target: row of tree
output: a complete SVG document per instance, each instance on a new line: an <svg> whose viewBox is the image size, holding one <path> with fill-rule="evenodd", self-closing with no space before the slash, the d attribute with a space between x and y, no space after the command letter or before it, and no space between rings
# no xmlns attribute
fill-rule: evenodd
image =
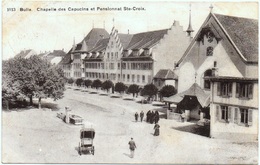
<svg viewBox="0 0 260 165"><path fill-rule="evenodd" d="M13 58L2 62L2 99L6 104L8 110L9 108L9 102L13 100L20 98L24 99L29 98L31 106L33 103L33 98L38 98L39 108L41 108L41 98L52 98L55 100L59 99L63 97L63 93L65 89L66 77L65 79L63 71L58 65L53 65L49 62L40 58L37 56L33 56L27 59L21 58Z"/></svg>
<svg viewBox="0 0 260 165"><path fill-rule="evenodd" d="M68 83L71 84L75 83L77 86L81 86L89 88L89 87L94 88L96 89L101 88L108 91L112 88L112 92L115 92L113 91L120 93L125 92L133 94L133 98L134 97L138 95L139 92L141 96L148 96L148 98L150 98L159 93L161 97L169 97L176 94L178 92L177 91L174 86L170 85L165 85L159 92L158 89L154 84L149 84L145 85L143 89L138 86L139 85L133 84L132 84L128 87L123 83L122 82L118 82L114 85L112 81L108 80L107 80L103 82L101 80L97 79L93 81L89 80L90 79L84 80L81 78L76 79L75 81L71 78L72 79L68 79Z"/></svg>

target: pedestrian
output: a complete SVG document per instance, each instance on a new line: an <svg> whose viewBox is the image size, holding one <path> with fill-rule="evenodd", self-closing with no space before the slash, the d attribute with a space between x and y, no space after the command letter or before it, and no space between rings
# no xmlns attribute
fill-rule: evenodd
<svg viewBox="0 0 260 165"><path fill-rule="evenodd" d="M155 114L152 110L150 117L150 123L153 124L155 115Z"/></svg>
<svg viewBox="0 0 260 165"><path fill-rule="evenodd" d="M137 112L135 113L135 117L136 123L138 120L138 116L139 116Z"/></svg>
<svg viewBox="0 0 260 165"><path fill-rule="evenodd" d="M159 119L159 114L157 110L155 113L155 124L158 123Z"/></svg>
<svg viewBox="0 0 260 165"><path fill-rule="evenodd" d="M150 122L150 117L151 113L150 109L146 114L146 122Z"/></svg>
<svg viewBox="0 0 260 165"><path fill-rule="evenodd" d="M156 123L154 127L155 133L154 131L154 136L159 136L160 130L159 129L160 127L158 123Z"/></svg>
<svg viewBox="0 0 260 165"><path fill-rule="evenodd" d="M130 157L133 158L134 156L134 152L136 148L136 145L132 137L131 139L128 144L129 144L130 153Z"/></svg>
<svg viewBox="0 0 260 165"><path fill-rule="evenodd" d="M144 116L144 112L142 111L141 110L140 117L141 123L142 121Z"/></svg>

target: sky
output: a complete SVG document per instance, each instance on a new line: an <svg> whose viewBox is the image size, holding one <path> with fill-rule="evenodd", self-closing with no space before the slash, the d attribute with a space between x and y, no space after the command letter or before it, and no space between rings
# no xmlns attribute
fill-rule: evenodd
<svg viewBox="0 0 260 165"><path fill-rule="evenodd" d="M182 26L184 31L187 29L189 21L189 11L191 8L191 23L194 30L193 36L194 36L210 12L211 3L213 7L213 13L249 18L258 19L258 4L256 1L238 2L211 2L207 1L201 2L194 1L190 2L164 1L143 1L139 2L135 1L108 1L104 2L98 1L93 2L78 1L74 2L70 1L25 1L27 2L13 0L12 2L6 1L2 1L2 59L5 60L14 56L23 50L32 49L39 53L47 51L60 50L64 49L65 53L69 50L73 44L74 38L76 43L80 42L88 33L93 28L105 28L109 34L113 26L121 33L132 33L130 34L149 31L169 28L175 20L179 21ZM122 8L122 11L97 11L97 7ZM68 11L69 8L88 8L88 11ZM145 10L123 11L124 7L132 8L135 7L144 9ZM57 11L36 11L40 9L57 9ZM20 8L27 10L31 9L31 11L20 11ZM65 9L67 11L58 11L59 8ZM91 11L91 7L96 10Z"/></svg>

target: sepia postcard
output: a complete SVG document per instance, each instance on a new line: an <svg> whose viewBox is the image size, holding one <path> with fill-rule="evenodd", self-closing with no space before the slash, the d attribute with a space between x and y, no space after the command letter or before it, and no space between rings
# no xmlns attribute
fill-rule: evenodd
<svg viewBox="0 0 260 165"><path fill-rule="evenodd" d="M2 5L2 109L1 163L15 164L59 164L93 164L98 163L115 164L135 163L150 164L258 164L258 131L259 127L258 98L258 13L259 5L257 1L224 1L220 2L200 1L183 2L179 1L48 1L37 1L3 0Z"/></svg>

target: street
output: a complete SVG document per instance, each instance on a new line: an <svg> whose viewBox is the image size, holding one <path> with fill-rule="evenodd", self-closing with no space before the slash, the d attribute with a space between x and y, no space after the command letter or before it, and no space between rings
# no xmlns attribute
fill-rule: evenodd
<svg viewBox="0 0 260 165"><path fill-rule="evenodd" d="M134 114L143 110L145 114L149 110L160 108L149 104L143 104L137 103L131 100L124 100L121 98L112 98L106 95L92 94L80 90L68 89L65 92L64 98L55 102L53 100L51 105L57 109L53 111L33 109L20 111L2 112L2 162L5 163L171 163L176 164L183 163L187 164L216 163L233 163L254 164L258 163L258 146L257 142L240 143L227 141L222 139L213 139L191 133L179 131L173 128L181 127L191 125L188 122L182 123L172 120L161 118L159 122L160 128L160 136L153 136L153 131L154 124L149 124L144 121L135 122ZM95 151L95 155L79 155L77 150L80 141L79 132L82 126L78 126L66 124L60 119L56 117L58 112L63 112L66 105L72 109L71 113L84 117L85 127L93 127L96 131L96 135L94 141ZM132 136L137 146L134 158L130 158L130 152L128 144ZM163 112L159 113L163 118ZM44 101L50 101L49 99Z"/></svg>

